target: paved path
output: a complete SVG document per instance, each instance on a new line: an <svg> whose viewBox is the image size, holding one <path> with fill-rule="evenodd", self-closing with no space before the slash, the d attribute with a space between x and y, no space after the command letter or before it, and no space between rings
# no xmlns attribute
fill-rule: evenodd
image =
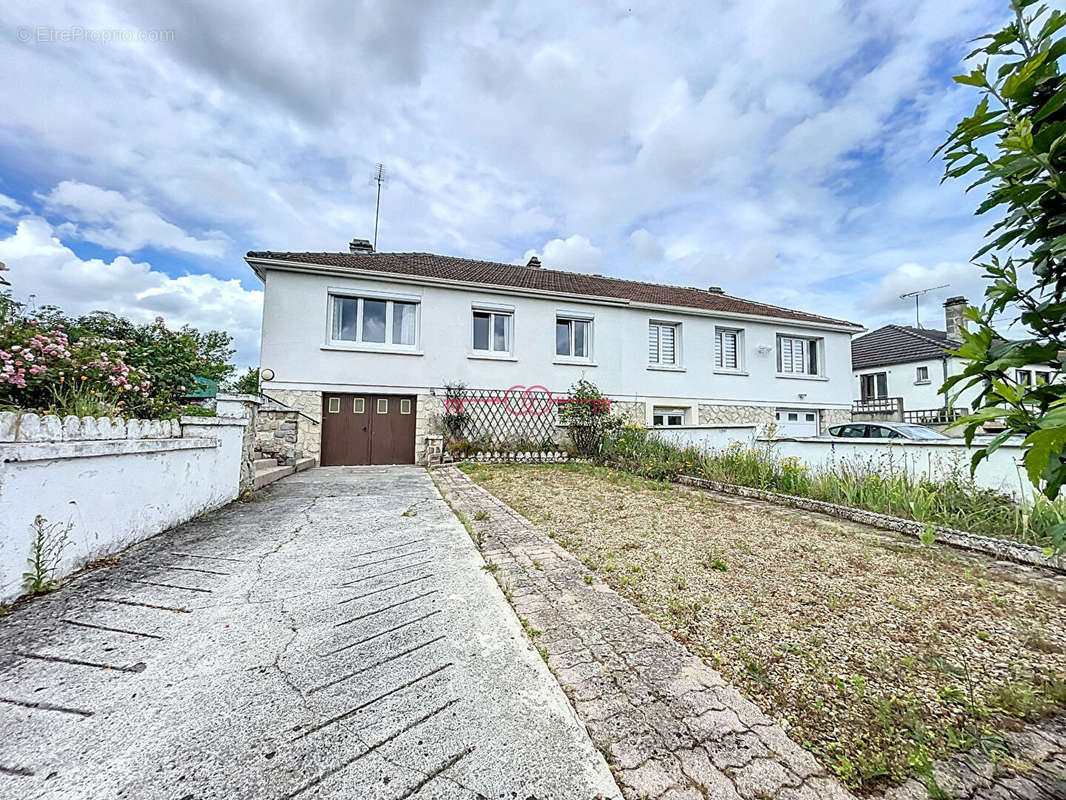
<svg viewBox="0 0 1066 800"><path fill-rule="evenodd" d="M300 473L270 487L256 502L231 506L134 547L114 566L86 573L56 594L38 599L0 620L0 798L303 798L582 798L619 797L618 788L560 689L530 644L465 530L446 507L423 470L415 468L329 468Z"/></svg>
<svg viewBox="0 0 1066 800"><path fill-rule="evenodd" d="M452 466L433 471L436 481L455 508L473 521L485 558L499 568L495 575L510 593L516 612L541 634L538 639L549 655L549 663L597 745L607 756L626 797L668 800L845 800L851 797L812 757L721 677L583 567L580 562L531 523Z"/></svg>

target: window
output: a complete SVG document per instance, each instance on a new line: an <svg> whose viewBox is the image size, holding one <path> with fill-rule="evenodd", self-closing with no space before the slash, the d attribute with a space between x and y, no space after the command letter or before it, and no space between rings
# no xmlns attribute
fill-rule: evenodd
<svg viewBox="0 0 1066 800"><path fill-rule="evenodd" d="M888 396L887 383L887 372L868 374L860 376L860 397L862 401L884 398Z"/></svg>
<svg viewBox="0 0 1066 800"><path fill-rule="evenodd" d="M904 438L900 433L892 429L880 426L870 425L868 428L868 437L875 438L882 438L895 439Z"/></svg>
<svg viewBox="0 0 1066 800"><path fill-rule="evenodd" d="M330 397L328 400L328 413L340 413L340 398L336 397Z"/></svg>
<svg viewBox="0 0 1066 800"><path fill-rule="evenodd" d="M814 422L816 420L815 415L814 413L806 413L805 416L806 421L810 422Z"/></svg>
<svg viewBox="0 0 1066 800"><path fill-rule="evenodd" d="M377 401L377 414L388 414L388 398L379 398Z"/></svg>
<svg viewBox="0 0 1066 800"><path fill-rule="evenodd" d="M858 424L851 424L834 427L830 429L830 434L837 437L850 438L864 438L866 435L866 425Z"/></svg>
<svg viewBox="0 0 1066 800"><path fill-rule="evenodd" d="M331 339L336 342L345 342L375 345L414 347L416 338L416 323L417 303L367 298L332 296L332 310Z"/></svg>
<svg viewBox="0 0 1066 800"><path fill-rule="evenodd" d="M1035 374L1035 379L1036 385L1042 385L1047 384L1051 382L1051 371L1036 371Z"/></svg>
<svg viewBox="0 0 1066 800"><path fill-rule="evenodd" d="M929 383L929 370L928 366L918 366L916 369L916 383Z"/></svg>
<svg viewBox="0 0 1066 800"><path fill-rule="evenodd" d="M784 374L819 375L820 369L818 353L819 347L819 340L784 336L779 336L777 340L777 364L778 372Z"/></svg>
<svg viewBox="0 0 1066 800"><path fill-rule="evenodd" d="M738 370L742 369L741 348L742 334L741 330L717 328L715 335L715 368L726 370Z"/></svg>
<svg viewBox="0 0 1066 800"><path fill-rule="evenodd" d="M1032 373L1027 370L1016 370L1016 380L1019 385L1024 386L1028 386L1032 384Z"/></svg>
<svg viewBox="0 0 1066 800"><path fill-rule="evenodd" d="M677 348L679 328L677 324L649 322L649 363L655 365L673 366L677 364Z"/></svg>
<svg viewBox="0 0 1066 800"><path fill-rule="evenodd" d="M508 354L511 350L511 340L512 314L500 312L474 311L473 316L473 350L477 352L488 353Z"/></svg>
<svg viewBox="0 0 1066 800"><path fill-rule="evenodd" d="M360 414L365 413L365 398L360 397L356 397L353 401L353 413Z"/></svg>
<svg viewBox="0 0 1066 800"><path fill-rule="evenodd" d="M592 324L590 320L558 317L556 321L556 355L564 357L586 359L590 358L590 337Z"/></svg>
<svg viewBox="0 0 1066 800"><path fill-rule="evenodd" d="M411 413L411 399L402 399L400 402L400 414L405 415Z"/></svg>
<svg viewBox="0 0 1066 800"><path fill-rule="evenodd" d="M681 426L685 424L686 409L680 408L673 408L653 407L653 426L658 427L662 427Z"/></svg>

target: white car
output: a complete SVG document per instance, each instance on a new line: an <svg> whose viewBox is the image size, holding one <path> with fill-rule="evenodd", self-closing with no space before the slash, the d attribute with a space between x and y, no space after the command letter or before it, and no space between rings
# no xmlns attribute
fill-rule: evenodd
<svg viewBox="0 0 1066 800"><path fill-rule="evenodd" d="M925 426L914 424L890 422L853 422L829 427L828 432L831 437L842 438L861 438L927 440L948 440L950 437L934 429Z"/></svg>

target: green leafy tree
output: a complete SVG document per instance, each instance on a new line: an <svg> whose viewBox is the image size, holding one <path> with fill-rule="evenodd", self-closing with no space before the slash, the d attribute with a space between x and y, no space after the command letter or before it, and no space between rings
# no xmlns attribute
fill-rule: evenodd
<svg viewBox="0 0 1066 800"><path fill-rule="evenodd" d="M260 377L258 367L249 367L236 381L234 385L234 390L239 393L246 394L258 394L260 389Z"/></svg>
<svg viewBox="0 0 1066 800"><path fill-rule="evenodd" d="M1066 480L1066 382L1031 385L1016 380L1016 368L1031 364L1046 364L1060 371L1066 352L1066 90L1058 62L1066 52L1066 15L1029 0L1012 0L1013 20L1000 31L977 39L981 45L968 56L978 64L969 74L957 76L956 82L977 88L981 96L973 113L960 122L940 149L946 162L944 179L974 178L967 191L980 187L988 194L975 213L999 216L986 235L986 244L973 256L988 280L983 305L965 311L971 323L956 354L970 362L962 374L949 379L940 390L950 397L971 386L981 389L973 412L960 420L968 444L982 425L996 420L1006 426L1004 432L974 452L973 469L1011 436L1024 435L1026 471L1033 484L1049 498L1056 498ZM997 321L1007 316L1019 324L1007 336ZM1065 523L1053 533L1058 550L1066 541Z"/></svg>

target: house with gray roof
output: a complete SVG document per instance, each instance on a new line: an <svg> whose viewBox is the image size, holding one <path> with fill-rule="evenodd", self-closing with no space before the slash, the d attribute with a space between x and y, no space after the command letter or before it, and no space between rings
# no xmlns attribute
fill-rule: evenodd
<svg viewBox="0 0 1066 800"><path fill-rule="evenodd" d="M963 312L967 304L965 297L957 296L944 301L945 326L943 330L891 324L855 338L852 343L853 393L853 411L860 416L866 415L924 424L943 425L972 409L980 388L974 387L949 396L938 392L947 378L962 373L966 362L951 353L961 344L961 332L965 323ZM1014 379L1021 383L1036 384L1057 379L1057 374L1048 365L1030 365L1015 371Z"/></svg>

